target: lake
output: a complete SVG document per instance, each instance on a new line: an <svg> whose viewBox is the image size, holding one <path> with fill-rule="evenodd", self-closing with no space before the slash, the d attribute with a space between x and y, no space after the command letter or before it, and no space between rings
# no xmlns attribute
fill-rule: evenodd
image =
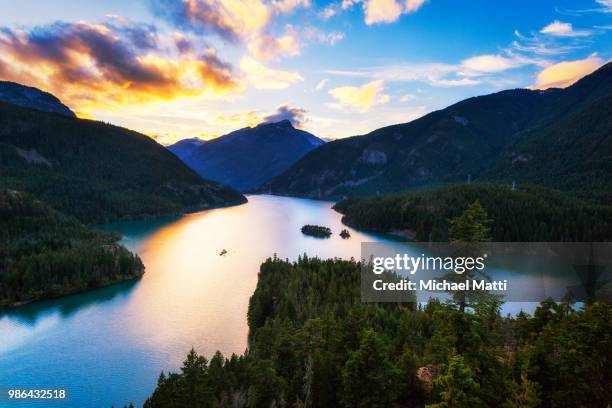
<svg viewBox="0 0 612 408"><path fill-rule="evenodd" d="M341 215L330 209L333 203L275 196L249 196L249 203L240 206L205 211L174 218L113 223L102 228L118 231L124 235L123 244L140 255L147 270L140 280L55 300L31 304L0 315L0 387L67 387L70 396L68 404L58 403L53 406L98 407L122 406L131 402L141 405L154 389L160 371L178 370L190 347L209 358L217 349L227 355L244 352L247 344L247 311L249 299L256 286L259 266L268 257L296 259L300 254L323 257L359 258L361 241L393 242L390 238L356 231L341 224ZM308 223L329 226L333 232L331 239L320 239L303 235L299 228ZM342 228L348 228L352 237L345 241L338 235ZM28 406L11 402L10 407ZM224 248L227 255L219 255Z"/></svg>
<svg viewBox="0 0 612 408"><path fill-rule="evenodd" d="M173 218L113 223L100 228L123 233L123 244L140 255L147 270L141 279L77 295L32 304L7 312L0 312L0 387L66 387L70 396L68 404L57 403L53 406L88 407L120 407L131 402L139 406L153 391L160 372L177 371L190 348L209 358L218 350L227 355L244 353L247 343L248 327L246 317L249 299L255 288L260 264L273 255L294 260L303 253L324 258L361 258L361 242L377 242L381 252L400 253L407 250L420 254L422 250L381 235L369 234L346 227L341 222L341 215L331 209L332 203L294 198L260 195L249 197L249 203L240 206L204 211ZM514 267L497 269L497 276L519 282L519 290L566 288L569 281L555 268L544 276L545 266L531 265L532 273L524 273L531 268L523 263ZM329 226L334 233L328 240L303 235L300 230L305 223ZM516 313L522 309L531 313L537 302L510 302L503 306L502 313ZM343 228L348 228L352 236L345 241L338 235ZM29 406L11 402L10 407Z"/></svg>

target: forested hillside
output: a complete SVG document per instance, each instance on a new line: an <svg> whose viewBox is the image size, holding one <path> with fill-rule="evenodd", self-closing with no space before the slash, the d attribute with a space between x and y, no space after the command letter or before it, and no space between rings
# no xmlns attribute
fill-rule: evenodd
<svg viewBox="0 0 612 408"><path fill-rule="evenodd" d="M85 222L105 222L113 219L151 216L182 213L189 208L207 208L241 203L246 201L245 197L234 190L211 181L204 180L163 147L147 136L122 128L99 122L72 118L56 114L41 112L0 102L0 189L12 189L29 192L58 210L76 217Z"/></svg>
<svg viewBox="0 0 612 408"><path fill-rule="evenodd" d="M612 305L596 302L577 312L567 303L543 302L532 316L500 317L498 303L492 302L473 305L474 313L461 312L456 305L430 301L423 309L411 304L361 304L359 287L360 265L352 261L330 260L325 261L304 257L295 263L269 258L261 267L257 288L249 304L250 347L245 355L226 358L217 352L209 361L192 350L178 374L161 375L156 389L144 407L214 407L235 406L258 407L282 406L295 407L387 407L391 406L474 407L604 407L610 403L609 385L612 381L612 335L609 330Z"/></svg>
<svg viewBox="0 0 612 408"><path fill-rule="evenodd" d="M0 308L36 300L64 295L135 278L143 274L144 267L139 257L117 244L119 236L115 234L98 232L83 225L75 219L61 214L25 193L10 190L0 192Z"/></svg>
<svg viewBox="0 0 612 408"><path fill-rule="evenodd" d="M610 202L612 187L612 63L608 63L568 88L542 90L514 89L468 99L408 123L384 127L365 135L338 140L324 145L306 155L288 170L262 187L260 191L270 191L276 194L326 198L398 193L419 187L474 180L530 182L577 193L588 198L596 198L602 202Z"/></svg>
<svg viewBox="0 0 612 408"><path fill-rule="evenodd" d="M418 241L446 241L448 220L458 215L471 203L478 199L494 221L491 226L493 241L516 242L520 241L545 242L570 241L612 241L612 207L576 198L569 194L540 187L519 185L514 190L510 184L473 183L449 186L432 190L380 197L346 199L336 204L334 208L344 214L342 221L351 226L379 232L396 232Z"/></svg>

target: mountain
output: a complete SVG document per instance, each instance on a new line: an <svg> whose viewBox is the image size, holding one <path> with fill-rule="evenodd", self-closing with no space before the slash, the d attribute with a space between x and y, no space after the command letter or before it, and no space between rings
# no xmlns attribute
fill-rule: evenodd
<svg viewBox="0 0 612 408"><path fill-rule="evenodd" d="M612 197L612 72L612 62L565 89L534 90L516 89L467 99L440 111L433 112L409 123L384 127L368 134L330 142L307 154L289 169L261 187L260 191L270 191L277 194L327 198L394 193L422 187L468 180L515 180L520 183L528 181L609 201Z"/></svg>
<svg viewBox="0 0 612 408"><path fill-rule="evenodd" d="M4 81L0 81L0 100L20 106L46 112L56 113L72 117L77 117L74 113L56 97L53 95L35 88L12 82Z"/></svg>
<svg viewBox="0 0 612 408"><path fill-rule="evenodd" d="M208 208L245 202L246 198L233 189L203 179L185 165L174 155L150 138L136 132L107 124L28 109L0 101L0 189L12 189L30 193L59 211L72 215L84 222L103 222L115 219L154 216L166 214L179 214L191 208Z"/></svg>
<svg viewBox="0 0 612 408"><path fill-rule="evenodd" d="M167 149L174 153L178 157L184 157L190 154L197 148L203 145L203 144L207 142L203 140L196 137L193 138L183 139L176 143L167 147Z"/></svg>
<svg viewBox="0 0 612 408"><path fill-rule="evenodd" d="M121 238L118 234L95 231L83 225L73 218L62 214L25 193L9 190L0 192L0 264L0 308L9 307L32 301L64 295L136 278L144 274L144 267L139 257L116 243Z"/></svg>
<svg viewBox="0 0 612 408"><path fill-rule="evenodd" d="M251 190L286 170L306 153L326 142L307 132L294 128L289 120L284 120L276 123L264 123L252 128L248 127L233 132L215 139L208 141L187 154L182 154L183 146L172 145L168 148L175 153L189 166L202 176L233 187L241 191Z"/></svg>

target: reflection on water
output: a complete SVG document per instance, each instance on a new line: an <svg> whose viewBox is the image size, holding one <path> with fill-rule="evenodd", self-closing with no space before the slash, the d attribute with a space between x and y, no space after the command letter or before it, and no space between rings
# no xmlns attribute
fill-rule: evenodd
<svg viewBox="0 0 612 408"><path fill-rule="evenodd" d="M122 405L132 401L140 405L153 389L160 370L176 370L191 347L208 356L220 349L224 354L242 353L246 347L247 330L246 315L249 298L256 286L258 269L262 261L276 253L279 257L293 259L304 253L323 257L360 258L360 241L379 241L391 243L389 239L349 229L352 237L344 241L338 234L343 227L339 215L330 209L331 203L270 196L250 196L249 203L236 207L206 211L175 218L114 223L101 228L119 230L124 236L123 244L139 253L146 267L146 272L142 279L78 295L29 305L0 315L0 386L66 386L70 392L70 407ZM329 226L335 234L326 240L304 236L300 231L301 226L309 223ZM228 250L226 255L218 256L222 249ZM27 406L11 403L12 407Z"/></svg>
<svg viewBox="0 0 612 408"><path fill-rule="evenodd" d="M127 296L132 288L139 283L139 279L120 283L93 291L65 297L59 299L47 300L34 303L12 310L7 315L14 319L18 320L24 324L34 324L39 319L44 318L51 314L57 314L63 318L68 318L72 314L83 308L102 302L108 301L118 296ZM2 312L0 312L0 317L2 317Z"/></svg>
<svg viewBox="0 0 612 408"><path fill-rule="evenodd" d="M388 253L406 253L407 245L391 239L350 229L351 239L343 240L338 234L343 228L340 215L331 209L331 203L283 197L251 196L249 203L236 207L206 211L173 218L115 223L99 227L124 234L123 244L139 253L146 267L146 274L138 280L68 297L33 304L8 312L0 313L0 387L66 387L69 391L69 403L60 406L83 407L123 406L131 401L140 405L153 390L160 371L177 370L191 346L209 358L217 349L227 354L244 352L248 333L246 318L249 299L255 288L260 264L273 255L294 260L303 253L324 258L361 258L361 242L380 242ZM320 239L303 235L300 230L305 223L329 226L334 233L330 239ZM521 309L532 311L537 303L506 303L504 313L516 313ZM534 286L533 278L525 277L524 288ZM11 402L11 407L29 406ZM223 256L218 255L224 248L228 252Z"/></svg>

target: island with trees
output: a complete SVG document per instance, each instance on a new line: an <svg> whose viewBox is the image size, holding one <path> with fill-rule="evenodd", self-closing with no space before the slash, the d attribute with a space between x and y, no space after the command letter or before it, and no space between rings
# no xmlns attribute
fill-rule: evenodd
<svg viewBox="0 0 612 408"><path fill-rule="evenodd" d="M327 227L315 225L305 225L300 229L303 234L319 238L329 238L332 234L331 229Z"/></svg>

